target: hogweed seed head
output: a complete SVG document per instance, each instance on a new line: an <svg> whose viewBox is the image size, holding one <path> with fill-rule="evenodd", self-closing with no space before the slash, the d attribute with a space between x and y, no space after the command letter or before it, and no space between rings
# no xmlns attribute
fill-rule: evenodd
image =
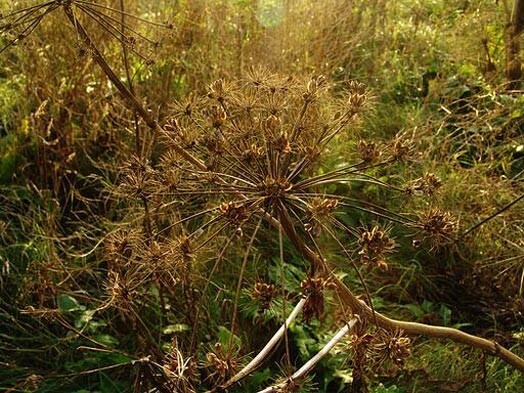
<svg viewBox="0 0 524 393"><path fill-rule="evenodd" d="M405 191L410 194L414 194L419 193L431 196L442 186L442 182L439 177L432 173L427 172L424 176L414 180L409 183Z"/></svg>
<svg viewBox="0 0 524 393"><path fill-rule="evenodd" d="M319 320L321 319L324 313L324 290L330 287L330 281L327 280L321 277L309 277L301 282L301 287L303 295L306 296L306 302L303 311L304 320L308 323L315 317Z"/></svg>
<svg viewBox="0 0 524 393"><path fill-rule="evenodd" d="M458 231L458 221L451 213L443 211L439 209L432 209L420 214L419 222L417 226L421 229L423 240L426 240L430 243L431 249L438 249L448 244L454 240Z"/></svg>
<svg viewBox="0 0 524 393"><path fill-rule="evenodd" d="M394 240L390 238L386 231L382 230L377 226L375 226L369 231L367 230L362 232L357 242L360 249L359 253L362 263L368 265L374 265L386 271L388 267L385 257L385 254L392 253L396 246Z"/></svg>
<svg viewBox="0 0 524 393"><path fill-rule="evenodd" d="M277 291L274 284L261 282L256 282L253 288L251 296L253 300L259 303L258 313L261 314L265 311L269 309L271 302L276 295Z"/></svg>
<svg viewBox="0 0 524 393"><path fill-rule="evenodd" d="M360 156L364 163L370 164L376 162L382 153L374 142L367 142L361 139L358 143L358 149Z"/></svg>

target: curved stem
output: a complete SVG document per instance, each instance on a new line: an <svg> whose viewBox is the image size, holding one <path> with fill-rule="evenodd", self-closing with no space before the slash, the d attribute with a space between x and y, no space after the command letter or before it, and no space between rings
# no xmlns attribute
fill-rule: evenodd
<svg viewBox="0 0 524 393"><path fill-rule="evenodd" d="M366 304L358 299L356 295L329 269L326 262L310 249L298 235L288 215L281 213L279 217L280 224L288 237L295 247L303 256L307 260L314 265L319 273L331 279L335 286L337 293L344 305L348 307L353 313L366 317L372 322L375 316L378 325L385 328L395 330L395 329L402 330L409 335L420 335L433 338L441 338L448 339L480 349L500 358L520 371L524 373L524 359L506 349L496 342L472 335L453 328L435 326L419 323L402 321L389 318L378 312L373 313L373 310Z"/></svg>

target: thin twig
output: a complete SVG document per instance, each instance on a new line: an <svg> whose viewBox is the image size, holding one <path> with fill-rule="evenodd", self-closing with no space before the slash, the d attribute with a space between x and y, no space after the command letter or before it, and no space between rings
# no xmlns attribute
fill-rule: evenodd
<svg viewBox="0 0 524 393"><path fill-rule="evenodd" d="M71 7L65 4L63 7L64 12L79 35L91 53L93 59L100 67L132 109L136 110L139 115L153 132L163 131L162 127L157 123L136 97L124 84L109 65L94 43L89 35L81 23L75 16ZM202 170L207 170L206 165L197 158L192 155L181 146L172 142L173 149L186 161L192 164L196 167Z"/></svg>
<svg viewBox="0 0 524 393"><path fill-rule="evenodd" d="M470 228L465 232L463 233L462 238L466 236L470 233L477 229L482 225L489 221L510 208L524 198L524 194L523 194L505 206L481 221Z"/></svg>

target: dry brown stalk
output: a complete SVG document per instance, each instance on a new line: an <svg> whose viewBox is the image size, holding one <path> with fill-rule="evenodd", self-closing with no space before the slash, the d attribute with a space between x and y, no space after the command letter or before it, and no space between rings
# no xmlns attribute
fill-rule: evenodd
<svg viewBox="0 0 524 393"><path fill-rule="evenodd" d="M480 349L494 356L498 357L522 372L524 372L524 359L506 349L496 342L472 335L453 328L435 326L419 323L402 321L389 318L373 310L363 302L334 274L325 261L308 247L298 235L289 217L282 213L279 218L282 227L285 233L296 248L308 261L318 269L318 272L327 278L331 279L336 291L342 302L343 306L348 308L351 312L365 317L372 322L376 319L380 327L395 330L400 330L409 335L419 335L434 338L441 338L448 339Z"/></svg>

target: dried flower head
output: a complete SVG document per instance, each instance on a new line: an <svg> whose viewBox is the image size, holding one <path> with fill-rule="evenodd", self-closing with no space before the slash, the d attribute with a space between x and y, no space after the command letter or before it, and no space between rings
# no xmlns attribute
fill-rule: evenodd
<svg viewBox="0 0 524 393"><path fill-rule="evenodd" d="M404 336L402 331L392 331L384 329L380 329L373 339L369 349L374 362L374 366L386 372L391 372L403 367L405 361L411 354L411 341L409 337Z"/></svg>
<svg viewBox="0 0 524 393"><path fill-rule="evenodd" d="M221 384L235 373L239 365L236 356L237 354L224 348L220 343L216 343L211 351L206 354L206 358L203 367L208 370L208 374L205 380L211 380L216 385Z"/></svg>
<svg viewBox="0 0 524 393"><path fill-rule="evenodd" d="M168 387L173 391L183 393L195 393L196 391L194 387L197 376L197 363L190 357L185 358L179 348L177 340L175 338L171 343L169 352L166 354L162 369L169 380Z"/></svg>
<svg viewBox="0 0 524 393"><path fill-rule="evenodd" d="M251 296L253 300L259 303L258 313L261 314L265 311L269 309L271 302L277 293L276 289L274 284L261 282L256 282L253 288Z"/></svg>
<svg viewBox="0 0 524 393"><path fill-rule="evenodd" d="M398 161L405 161L410 157L412 149L411 142L406 139L403 135L397 135L394 139L391 145L391 154L392 158Z"/></svg>
<svg viewBox="0 0 524 393"><path fill-rule="evenodd" d="M115 269L127 263L131 259L134 248L140 240L139 234L135 230L126 228L124 229L120 229L108 235L107 239L105 241L104 256L110 267L110 268Z"/></svg>
<svg viewBox="0 0 524 393"><path fill-rule="evenodd" d="M431 249L438 249L448 244L454 240L458 231L458 222L454 216L451 213L442 211L439 209L432 209L426 212L423 212L420 216L419 222L416 226L422 230L422 234L423 240L426 240L430 243Z"/></svg>
<svg viewBox="0 0 524 393"><path fill-rule="evenodd" d="M414 180L410 182L406 189L407 192L411 194L421 193L429 196L433 195L441 186L442 182L439 177L432 173L427 172L424 176Z"/></svg>
<svg viewBox="0 0 524 393"><path fill-rule="evenodd" d="M141 200L148 199L158 191L160 184L157 179L157 175L155 171L148 162L133 155L130 160L124 164L119 188L122 195L134 199Z"/></svg>
<svg viewBox="0 0 524 393"><path fill-rule="evenodd" d="M209 85L207 97L211 99L215 100L220 103L225 103L231 96L232 91L233 93L234 88L233 84L229 83L222 79L218 79Z"/></svg>
<svg viewBox="0 0 524 393"><path fill-rule="evenodd" d="M376 162L382 153L374 142L367 142L361 139L358 143L358 150L361 158L364 163L372 163Z"/></svg>
<svg viewBox="0 0 524 393"><path fill-rule="evenodd" d="M329 281L321 277L309 277L300 283L303 295L306 296L306 302L303 309L304 320L309 323L312 319L314 317L320 320L324 313L324 292L330 285Z"/></svg>
<svg viewBox="0 0 524 393"><path fill-rule="evenodd" d="M381 230L378 226L374 226L370 231L368 230L362 232L358 241L358 245L360 249L359 253L362 263L376 266L387 271L388 265L384 255L394 251L396 245L393 239L391 239L385 230Z"/></svg>
<svg viewBox="0 0 524 393"><path fill-rule="evenodd" d="M321 229L321 223L327 219L329 219L338 206L338 200L333 198L326 198L316 197L311 200L307 207L308 214L307 215L307 220L304 226L305 230L310 233L314 236L319 236Z"/></svg>
<svg viewBox="0 0 524 393"><path fill-rule="evenodd" d="M137 290L138 285L134 279L132 273L126 274L120 274L113 271L109 271L107 281L105 285L106 293L108 298L104 307L113 307L119 310L120 313L125 317L130 317L132 321L134 321L133 306L133 302L136 301L138 293Z"/></svg>

